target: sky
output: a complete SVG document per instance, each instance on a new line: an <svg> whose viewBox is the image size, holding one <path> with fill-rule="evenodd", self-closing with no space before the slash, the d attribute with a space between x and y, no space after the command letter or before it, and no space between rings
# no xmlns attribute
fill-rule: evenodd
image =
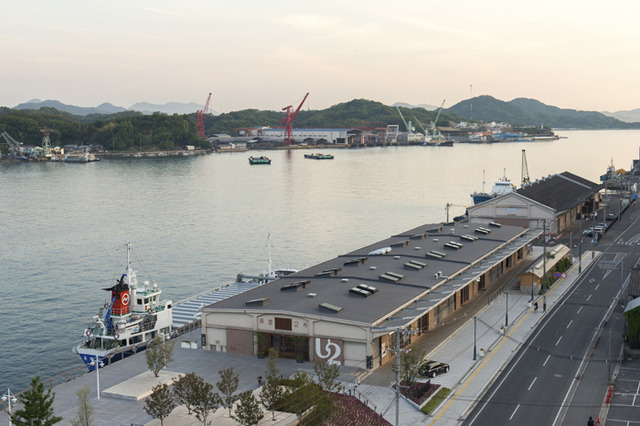
<svg viewBox="0 0 640 426"><path fill-rule="evenodd" d="M5 0L0 17L0 106L12 107L32 99L51 99L76 106L93 107L106 102L127 108L136 103L194 102L203 105L211 91L210 110L220 113L250 108L277 110L300 103L306 93L310 93L302 109L322 109L354 99L369 99L389 105L399 102L449 107L468 98L486 94L505 101L520 97L533 98L552 106L591 111L616 111L640 108L640 24L640 1L544 0L529 2L498 0L445 2L429 0L364 1L198 0L173 1L159 0L56 0Z"/></svg>

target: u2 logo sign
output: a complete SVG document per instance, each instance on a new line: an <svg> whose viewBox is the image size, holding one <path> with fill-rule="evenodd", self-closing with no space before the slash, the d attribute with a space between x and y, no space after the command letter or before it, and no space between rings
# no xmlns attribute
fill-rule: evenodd
<svg viewBox="0 0 640 426"><path fill-rule="evenodd" d="M319 338L315 338L315 354L318 358L322 359L326 359L328 363L341 365L342 351L342 342L337 343L331 339Z"/></svg>

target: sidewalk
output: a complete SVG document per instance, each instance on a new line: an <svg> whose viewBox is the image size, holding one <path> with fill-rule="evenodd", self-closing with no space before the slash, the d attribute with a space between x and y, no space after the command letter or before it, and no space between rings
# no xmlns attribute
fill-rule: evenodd
<svg viewBox="0 0 640 426"><path fill-rule="evenodd" d="M401 397L399 415L400 424L458 425L473 407L475 402L484 392L532 333L538 323L545 315L542 295L535 300L540 304L536 313L530 303L531 295L511 290L508 296L503 293L477 314L475 325L476 343L476 360L474 360L474 319L470 318L447 339L426 356L431 359L450 364L450 372L431 378L432 383L451 389L449 396L434 412L426 416L413 405ZM382 412L387 420L394 425L396 417L395 392L386 382L378 385L368 384L361 384L356 388L374 404L378 412ZM567 278L558 280L546 294L546 312L550 311L558 301L579 277L577 260L567 273ZM590 251L582 255L582 270L587 269L601 254L596 251L594 260ZM502 328L505 324L508 299L508 324L504 333ZM539 248L538 256L542 254L542 248ZM375 382L368 378L367 383Z"/></svg>

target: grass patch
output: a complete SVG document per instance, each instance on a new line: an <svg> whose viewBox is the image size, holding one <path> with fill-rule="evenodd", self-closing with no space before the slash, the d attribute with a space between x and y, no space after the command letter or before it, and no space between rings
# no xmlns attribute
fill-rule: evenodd
<svg viewBox="0 0 640 426"><path fill-rule="evenodd" d="M428 414L436 408L447 396L450 392L449 388L442 387L425 405L421 410L424 414Z"/></svg>

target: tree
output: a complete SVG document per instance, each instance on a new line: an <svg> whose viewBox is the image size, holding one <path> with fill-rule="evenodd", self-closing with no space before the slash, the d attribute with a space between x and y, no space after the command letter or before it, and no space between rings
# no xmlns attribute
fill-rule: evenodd
<svg viewBox="0 0 640 426"><path fill-rule="evenodd" d="M146 413L155 419L159 419L162 426L164 421L171 413L176 408L177 404L172 394L169 389L167 384L160 384L152 388L152 394L146 399L144 409Z"/></svg>
<svg viewBox="0 0 640 426"><path fill-rule="evenodd" d="M30 426L34 425L45 426L49 426L60 422L64 419L58 416L54 416L53 404L55 395L50 389L44 392L44 385L40 380L38 375L31 381L31 389L23 394L20 398L24 408L15 411L10 417L14 425L21 426Z"/></svg>
<svg viewBox="0 0 640 426"><path fill-rule="evenodd" d="M260 404L251 391L245 391L240 394L239 399L239 403L236 407L235 414L232 418L239 422L240 424L245 426L256 425L264 418L264 413L260 407Z"/></svg>
<svg viewBox="0 0 640 426"><path fill-rule="evenodd" d="M232 366L230 368L219 370L221 381L216 383L216 384L222 396L222 402L224 407L228 409L230 418L231 416L231 408L236 399L236 395L234 393L238 388L239 383L239 379L238 375L234 373Z"/></svg>
<svg viewBox="0 0 640 426"><path fill-rule="evenodd" d="M272 347L269 351L269 361L267 361L267 370L265 380L260 393L260 401L264 407L272 412L272 420L275 421L275 409L276 405L285 395L285 391L279 380L280 373L277 367L277 363L276 363L278 356L277 352Z"/></svg>
<svg viewBox="0 0 640 426"><path fill-rule="evenodd" d="M316 362L314 366L314 370L318 379L318 383L322 389L329 392L333 392L337 390L340 384L337 380L340 374L340 366L337 364L325 362Z"/></svg>
<svg viewBox="0 0 640 426"><path fill-rule="evenodd" d="M211 384L207 383L200 377L196 376L196 380L194 382L192 400L193 403L192 410L195 414L198 420L202 421L204 426L206 426L208 416L213 413L222 405L222 401L219 395L213 391L213 387Z"/></svg>
<svg viewBox="0 0 640 426"><path fill-rule="evenodd" d="M157 335L149 344L149 348L145 351L147 366L153 372L155 377L158 377L161 369L165 367L171 362L173 361L173 351L175 342L170 340L165 340L163 336Z"/></svg>
<svg viewBox="0 0 640 426"><path fill-rule="evenodd" d="M411 386L415 382L418 375L420 365L422 364L425 356L425 350L420 351L413 349L403 353L401 360L401 378L404 382L406 386Z"/></svg>
<svg viewBox="0 0 640 426"><path fill-rule="evenodd" d="M181 377L175 382L173 388L177 403L186 406L190 415L191 413L193 404L193 397L194 393L193 390L197 383L197 378L198 378L194 372L192 372Z"/></svg>
<svg viewBox="0 0 640 426"><path fill-rule="evenodd" d="M75 394L78 396L78 411L77 415L75 419L71 420L71 424L74 426L89 426L93 421L94 409L90 402L88 397L90 392L90 388L86 385Z"/></svg>

